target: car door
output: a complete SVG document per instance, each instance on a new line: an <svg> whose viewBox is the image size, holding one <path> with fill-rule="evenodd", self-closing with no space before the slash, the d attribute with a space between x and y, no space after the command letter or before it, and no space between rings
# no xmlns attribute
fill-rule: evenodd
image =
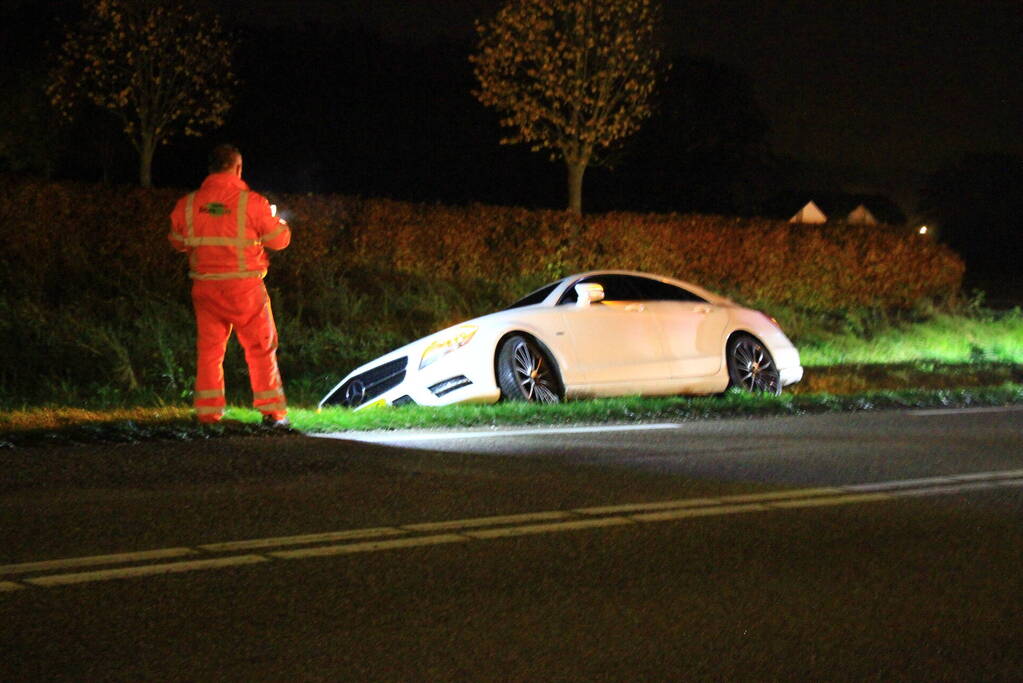
<svg viewBox="0 0 1023 683"><path fill-rule="evenodd" d="M649 278L637 278L636 286L640 289L650 311L662 330L672 377L686 378L711 376L720 369L723 358L721 344L722 336L728 320L728 312L682 287Z"/></svg>
<svg viewBox="0 0 1023 683"><path fill-rule="evenodd" d="M668 379L671 370L658 321L632 283L632 277L618 274L607 274L587 277L574 284L595 283L603 286L604 300L578 307L573 284L559 302L574 349L577 362L587 384L607 384Z"/></svg>

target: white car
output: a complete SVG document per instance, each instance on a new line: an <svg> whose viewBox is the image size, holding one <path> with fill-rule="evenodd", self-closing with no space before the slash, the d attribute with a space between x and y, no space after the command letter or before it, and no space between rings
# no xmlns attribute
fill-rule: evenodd
<svg viewBox="0 0 1023 683"><path fill-rule="evenodd" d="M665 277L636 272L611 270L575 274L536 290L504 310L461 323L411 343L355 369L330 390L318 406L338 405L359 409L375 406L414 404L436 406L467 402L490 403L505 400L553 403L572 398L635 395L714 394L736 385L748 391L779 394L782 387L799 381L803 373L798 352L774 319L691 284Z"/></svg>

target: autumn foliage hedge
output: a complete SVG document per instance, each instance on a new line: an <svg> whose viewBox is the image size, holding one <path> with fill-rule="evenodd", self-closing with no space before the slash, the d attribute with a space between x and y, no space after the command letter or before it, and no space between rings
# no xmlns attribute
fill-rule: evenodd
<svg viewBox="0 0 1023 683"><path fill-rule="evenodd" d="M699 215L645 215L621 213L578 217L559 212L476 205L456 207L341 196L267 195L281 207L293 228L292 247L272 257L269 283L281 332L284 370L307 375L342 369L445 324L488 311L562 275L593 268L624 268L665 274L698 283L750 305L838 315L866 309L888 312L957 296L964 265L954 253L931 240L896 228L837 225L814 227L775 221ZM168 213L183 190L129 188L87 184L46 182L0 177L0 228L4 266L0 275L0 331L6 351L0 390L14 391L39 380L77 385L108 380L124 387L187 390L193 359L186 259L168 248Z"/></svg>

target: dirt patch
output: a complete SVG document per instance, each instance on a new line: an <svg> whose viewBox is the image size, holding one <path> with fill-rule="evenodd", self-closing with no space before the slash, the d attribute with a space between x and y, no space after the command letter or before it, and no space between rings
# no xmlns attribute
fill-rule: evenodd
<svg viewBox="0 0 1023 683"><path fill-rule="evenodd" d="M1023 366L999 364L979 365L905 364L865 365L861 364L806 368L801 382L785 390L795 394L814 394L825 393L839 395L855 394L869 391L915 389L943 389L997 386L1007 383L1023 383Z"/></svg>

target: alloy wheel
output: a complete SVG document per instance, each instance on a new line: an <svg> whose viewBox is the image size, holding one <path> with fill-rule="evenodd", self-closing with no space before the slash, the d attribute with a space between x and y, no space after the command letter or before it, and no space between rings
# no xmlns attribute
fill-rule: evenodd
<svg viewBox="0 0 1023 683"><path fill-rule="evenodd" d="M733 343L729 359L729 367L732 383L750 392L777 395L781 390L780 373L767 349L758 341L751 337L743 337Z"/></svg>
<svg viewBox="0 0 1023 683"><path fill-rule="evenodd" d="M506 368L514 381L515 391L511 392L514 398L532 402L547 403L560 403L560 384L556 372L544 353L535 345L526 339L519 337L510 341L510 354L503 356L508 359Z"/></svg>

